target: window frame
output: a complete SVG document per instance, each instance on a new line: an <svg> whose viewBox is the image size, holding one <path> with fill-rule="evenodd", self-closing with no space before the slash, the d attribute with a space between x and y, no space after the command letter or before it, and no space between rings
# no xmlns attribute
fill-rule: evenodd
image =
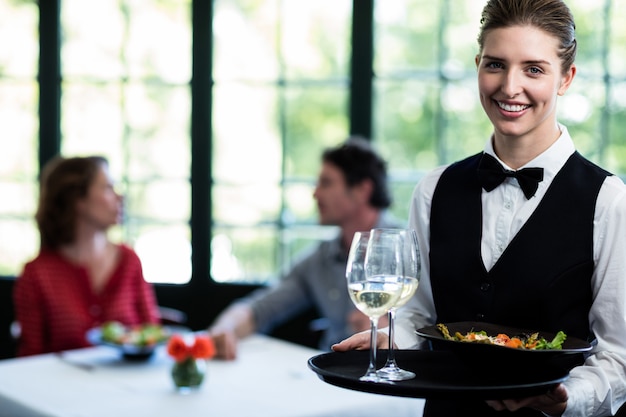
<svg viewBox="0 0 626 417"><path fill-rule="evenodd" d="M207 286L228 286L241 287L246 291L259 285L240 283L216 283L210 275L211 264L210 245L212 234L212 163L212 118L207 116L212 111L213 25L213 2L192 0L190 9L192 34L192 70L190 88L191 96L190 135L191 166L190 171L191 197L190 231L192 252L191 259L192 274L189 282L185 284L155 284L157 292L170 291L172 287L199 288ZM38 160L40 169L61 150L61 87L62 79L61 62L62 34L61 21L61 0L39 2L39 33L40 53L38 82L40 91L39 110L40 127ZM350 74L346 75L351 81L349 89L349 112L350 133L371 137L372 100L373 20L374 0L353 0Z"/></svg>

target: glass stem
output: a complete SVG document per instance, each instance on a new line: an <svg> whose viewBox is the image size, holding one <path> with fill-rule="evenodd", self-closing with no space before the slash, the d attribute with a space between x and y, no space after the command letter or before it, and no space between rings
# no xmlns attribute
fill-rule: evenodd
<svg viewBox="0 0 626 417"><path fill-rule="evenodd" d="M388 336L388 355L387 360L386 367L396 367L395 357L394 352L394 328L395 312L395 308L391 308L388 313L388 322L389 320L388 329L389 327Z"/></svg>
<svg viewBox="0 0 626 417"><path fill-rule="evenodd" d="M370 317L371 325L370 350L370 360L368 369L365 375L360 379L366 381L378 381L379 379L376 370L377 332L378 321L378 317Z"/></svg>

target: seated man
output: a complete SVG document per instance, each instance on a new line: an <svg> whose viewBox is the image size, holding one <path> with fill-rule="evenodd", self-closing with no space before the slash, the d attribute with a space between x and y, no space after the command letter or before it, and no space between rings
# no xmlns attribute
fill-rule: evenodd
<svg viewBox="0 0 626 417"><path fill-rule="evenodd" d="M369 319L355 308L349 297L345 275L347 256L354 233L376 227L399 227L384 210L392 204L387 182L386 163L374 151L367 140L354 136L338 147L325 150L321 159L322 163L317 185L313 195L317 202L320 224L339 226L340 232L334 240L321 242L313 252L302 258L276 286L260 289L244 299L236 300L220 314L208 330L215 340L218 358L235 359L237 340L256 332L266 332L313 306L328 323L321 341L320 348L327 351L332 344L342 340L357 331L369 329Z"/></svg>

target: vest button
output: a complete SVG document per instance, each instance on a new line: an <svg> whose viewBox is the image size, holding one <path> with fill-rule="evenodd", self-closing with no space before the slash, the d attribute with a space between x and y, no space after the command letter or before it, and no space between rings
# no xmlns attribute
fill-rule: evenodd
<svg viewBox="0 0 626 417"><path fill-rule="evenodd" d="M481 313L477 313L479 314L476 314L476 318L478 321L482 321L485 317L485 315Z"/></svg>
<svg viewBox="0 0 626 417"><path fill-rule="evenodd" d="M491 286L490 283L486 282L483 282L480 287L481 290L485 292L489 290Z"/></svg>

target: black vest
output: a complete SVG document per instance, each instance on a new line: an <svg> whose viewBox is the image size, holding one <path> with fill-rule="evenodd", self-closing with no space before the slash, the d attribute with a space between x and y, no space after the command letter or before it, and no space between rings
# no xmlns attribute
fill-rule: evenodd
<svg viewBox="0 0 626 417"><path fill-rule="evenodd" d="M555 178L537 208L510 243L492 269L487 273L481 258L481 237L482 231L481 186L476 175L481 153L451 165L445 170L436 187L433 197L430 222L430 247L431 281L438 322L482 321L510 326L554 332L562 330L568 335L584 339L591 339L588 316L592 300L590 280L594 269L593 254L593 220L598 193L608 173L585 159L577 152L571 156ZM431 412L427 415L446 415ZM433 406L432 401L427 410Z"/></svg>

